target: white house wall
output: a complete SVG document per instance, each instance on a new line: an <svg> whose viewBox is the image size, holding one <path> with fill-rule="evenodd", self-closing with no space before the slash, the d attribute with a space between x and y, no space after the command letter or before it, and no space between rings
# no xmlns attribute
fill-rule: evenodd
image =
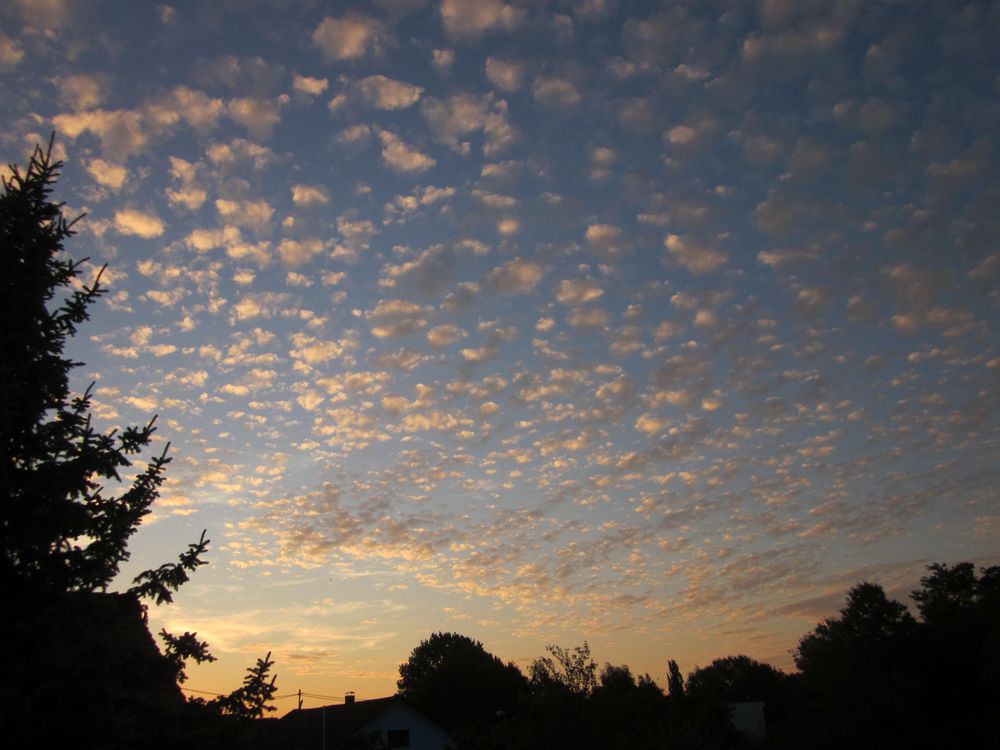
<svg viewBox="0 0 1000 750"><path fill-rule="evenodd" d="M363 727L359 733L366 734L376 731L381 732L384 740L388 730L405 729L410 730L410 750L444 750L449 740L448 734L439 726L403 702L397 702L392 705L384 712Z"/></svg>

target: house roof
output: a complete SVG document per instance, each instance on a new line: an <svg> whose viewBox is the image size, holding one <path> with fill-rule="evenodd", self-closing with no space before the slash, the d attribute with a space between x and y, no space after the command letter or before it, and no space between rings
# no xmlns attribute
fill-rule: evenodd
<svg viewBox="0 0 1000 750"><path fill-rule="evenodd" d="M358 733L364 726L378 718L391 707L399 703L404 704L414 712L424 715L401 696L396 695L388 697L358 701L316 708L292 710L279 721L289 727L289 736L295 737L295 743L288 747L315 747L321 745L325 726L326 748L336 748Z"/></svg>

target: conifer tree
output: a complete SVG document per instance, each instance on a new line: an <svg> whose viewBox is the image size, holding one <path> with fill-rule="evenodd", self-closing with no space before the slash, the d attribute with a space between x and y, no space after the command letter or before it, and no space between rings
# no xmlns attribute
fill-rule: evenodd
<svg viewBox="0 0 1000 750"><path fill-rule="evenodd" d="M69 373L80 364L65 356L66 341L89 316L89 306L105 291L100 285L100 272L89 286L78 281L83 262L66 256L62 243L74 234L73 223L62 215L63 204L51 200L52 185L58 179L61 162L52 160L52 142L47 149L36 147L25 172L13 166L0 195L0 393L0 584L6 591L31 593L105 590L129 556L127 543L157 496L169 460L166 448L155 456L115 495L104 484L118 485L136 457L150 445L155 428L155 416L145 424L107 432L98 431L91 422L92 386L77 396L70 393ZM207 542L203 539L195 555L182 559L183 569L196 567ZM170 586L156 570L142 582L151 591L156 582Z"/></svg>
<svg viewBox="0 0 1000 750"><path fill-rule="evenodd" d="M128 543L159 494L168 462L169 443L130 478L127 471L153 441L156 416L145 424L102 432L93 426L91 412L93 385L77 396L70 391L70 373L81 364L65 356L66 342L89 317L89 306L106 291L100 284L103 267L89 286L78 279L86 260L73 260L65 253L64 242L74 234L74 223L63 216L63 205L50 197L63 163L52 158L52 139L46 148L36 147L25 171L12 164L0 192L0 529L0 590L26 614L33 608L48 612L47 598L64 594L85 595L106 591L129 556ZM209 542L203 533L176 560L138 574L128 592L158 605L171 602L174 594L202 564ZM270 654L251 668L243 686L209 705L216 713L256 719L266 711L275 689ZM162 630L166 659L180 683L185 680L185 660L214 661L207 644L188 631L179 637ZM31 654L18 654L19 659L31 660Z"/></svg>

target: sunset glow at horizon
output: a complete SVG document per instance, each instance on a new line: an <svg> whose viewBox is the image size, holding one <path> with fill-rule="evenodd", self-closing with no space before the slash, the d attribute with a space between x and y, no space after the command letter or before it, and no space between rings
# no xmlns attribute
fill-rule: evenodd
<svg viewBox="0 0 1000 750"><path fill-rule="evenodd" d="M224 2L166 4L15 0L0 8L0 95L5 103L1 161L19 165L52 133L64 166L54 194L80 222L66 249L108 288L71 344L77 391L96 381L95 419L103 430L158 418L157 443L173 456L162 495L134 539L120 589L140 570L170 561L207 528L209 559L169 606L150 609L150 630L197 631L220 661L188 669L190 689L232 691L255 659L272 651L279 693L392 695L399 665L433 631L461 632L524 668L550 644L589 644L597 662L624 663L664 685L668 658L690 669L739 652L790 670L797 639L842 606L848 587L867 578L904 602L930 562L1000 563L1000 211L1000 5L994 2L630 2L611 0L377 0L368 3Z"/></svg>

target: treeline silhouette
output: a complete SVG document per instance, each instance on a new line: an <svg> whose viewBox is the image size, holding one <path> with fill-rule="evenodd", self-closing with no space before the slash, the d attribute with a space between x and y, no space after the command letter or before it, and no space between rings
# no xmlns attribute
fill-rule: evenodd
<svg viewBox="0 0 1000 750"><path fill-rule="evenodd" d="M743 655L724 657L691 671L685 681L676 662L669 661L666 691L647 674L634 676L628 666L605 664L599 671L587 644L569 649L550 645L548 656L533 661L527 673L487 652L479 642L455 633L436 633L420 643L400 668L399 693L452 731L457 749L543 748L583 750L602 748L664 748L700 750L731 748L1000 748L1000 566L977 569L970 561L952 565L932 564L912 597L917 613L915 618L904 604L888 598L880 585L864 581L851 589L839 616L825 620L803 636L793 654L798 671L790 674ZM767 735L755 737L737 731L731 719L739 704L762 702Z"/></svg>

